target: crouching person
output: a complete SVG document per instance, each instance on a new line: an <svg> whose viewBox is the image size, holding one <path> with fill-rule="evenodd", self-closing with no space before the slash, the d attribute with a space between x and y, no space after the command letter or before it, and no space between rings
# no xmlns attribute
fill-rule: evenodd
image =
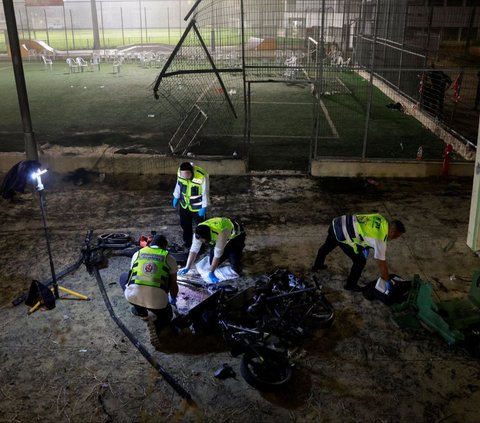
<svg viewBox="0 0 480 423"><path fill-rule="evenodd" d="M175 258L171 256L167 250L167 239L161 235L155 235L149 246L143 248L134 254L132 258L130 271L122 273L120 277L120 283L126 299L133 305L131 310L134 315L146 320L148 319L148 311L152 312L156 317L154 324L157 333L169 326L173 315L171 304L175 306L178 292L177 277L177 264Z"/></svg>
<svg viewBox="0 0 480 423"><path fill-rule="evenodd" d="M242 271L241 264L242 253L245 246L246 234L242 225L236 221L228 218L220 217L215 217L207 220L199 224L196 228L186 265L183 269L179 270L178 274L183 275L187 274L194 263L200 251L202 244L206 244L210 246L210 265L208 278L211 283L219 283L219 278L215 275L215 271L225 260L229 260L232 268L236 273L240 275Z"/></svg>

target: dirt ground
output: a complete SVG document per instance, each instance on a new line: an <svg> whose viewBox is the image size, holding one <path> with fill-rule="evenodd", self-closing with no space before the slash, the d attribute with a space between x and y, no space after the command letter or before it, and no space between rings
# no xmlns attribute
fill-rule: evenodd
<svg viewBox="0 0 480 423"><path fill-rule="evenodd" d="M27 314L29 308L23 304L14 307L11 302L29 288L32 279L47 280L51 276L37 193L28 191L12 203L0 202L2 241L0 292L0 422L333 422L390 423L410 422L475 423L480 421L480 363L458 348L449 347L440 337L425 330L399 329L392 320L392 309L377 301L368 301L359 293L347 292L342 287L351 262L337 249L328 258L328 269L318 275L327 297L335 306L336 320L332 327L317 333L291 355L296 367L292 384L278 393L263 393L249 386L239 374L239 358L232 357L221 341L179 337L155 348L151 344L147 323L132 315L117 283L120 273L128 269L129 257L112 255L100 273L114 312L161 366L193 397L189 402L181 398L126 337L109 314L95 278L83 266L61 279L59 284L90 297L90 301L59 299L54 309ZM259 176L211 177L212 216L239 217L246 225L245 275L239 283L247 283L282 266L307 279L317 250L333 217L348 212L377 212L403 221L408 233L389 244L387 256L391 271L409 280L416 274L433 283L437 299L465 296L474 271L479 269L479 258L465 244L469 215L472 180L466 179L448 181L392 179L369 181L362 179L317 179L305 176ZM147 178L88 176L78 178L49 174L44 178L48 224L56 272L62 271L78 259L88 229L95 233L126 232L135 239L154 230L164 233L171 242L181 241L177 214L171 205L174 177ZM180 286L179 308L183 312L206 295L205 291ZM236 371L236 378L215 379L214 372L225 362ZM375 261L370 259L362 277L364 283L379 277Z"/></svg>

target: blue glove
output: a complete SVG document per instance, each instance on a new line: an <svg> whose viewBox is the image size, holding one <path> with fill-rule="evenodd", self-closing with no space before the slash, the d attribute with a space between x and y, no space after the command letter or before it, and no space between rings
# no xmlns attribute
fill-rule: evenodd
<svg viewBox="0 0 480 423"><path fill-rule="evenodd" d="M363 250L363 254L365 258L366 259L367 259L369 255L369 250L370 249L366 248Z"/></svg>
<svg viewBox="0 0 480 423"><path fill-rule="evenodd" d="M206 213L206 207L202 207L199 211L198 213L200 217L204 217Z"/></svg>
<svg viewBox="0 0 480 423"><path fill-rule="evenodd" d="M189 267L185 267L181 269L176 273L179 275L184 275L188 273L190 269Z"/></svg>
<svg viewBox="0 0 480 423"><path fill-rule="evenodd" d="M391 281L389 280L387 280L386 283L385 287L386 287L385 293L388 293L391 289L393 285Z"/></svg>
<svg viewBox="0 0 480 423"><path fill-rule="evenodd" d="M176 306L177 302L177 301L176 297L170 297L169 303L173 306Z"/></svg>
<svg viewBox="0 0 480 423"><path fill-rule="evenodd" d="M173 208L176 208L178 204L179 199L174 197L172 202Z"/></svg>
<svg viewBox="0 0 480 423"><path fill-rule="evenodd" d="M214 272L209 272L209 274L208 275L211 282L212 283L217 283L221 281L215 276Z"/></svg>

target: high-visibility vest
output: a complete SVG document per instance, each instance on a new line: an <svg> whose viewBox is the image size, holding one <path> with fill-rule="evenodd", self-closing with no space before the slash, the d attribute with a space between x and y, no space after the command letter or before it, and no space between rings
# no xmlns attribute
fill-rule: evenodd
<svg viewBox="0 0 480 423"><path fill-rule="evenodd" d="M187 208L191 211L198 211L202 208L203 194L202 185L207 174L204 169L194 165L193 170L193 179L186 179L181 176L180 167L177 172L177 180L180 185L180 206L185 209Z"/></svg>
<svg viewBox="0 0 480 423"><path fill-rule="evenodd" d="M363 240L367 237L386 242L388 238L388 222L381 214L358 214L356 215L345 215L333 219L332 224L335 235L338 241L350 245L357 254L358 251L357 246L367 247L371 246Z"/></svg>
<svg viewBox="0 0 480 423"><path fill-rule="evenodd" d="M228 218L217 217L206 220L197 226L204 225L210 227L210 233L211 237L210 240L210 244L215 244L217 240L220 233L226 229L232 230L229 240L230 240L238 236L242 231L241 226L236 222Z"/></svg>
<svg viewBox="0 0 480 423"><path fill-rule="evenodd" d="M131 275L128 284L133 283L140 285L145 285L160 288L168 292L169 286L169 278L171 269L167 262L168 251L158 248L145 247L140 250L136 259L132 266Z"/></svg>

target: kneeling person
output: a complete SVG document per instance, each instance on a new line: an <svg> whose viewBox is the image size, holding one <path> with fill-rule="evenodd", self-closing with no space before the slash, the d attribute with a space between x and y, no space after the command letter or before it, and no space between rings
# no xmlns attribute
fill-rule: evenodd
<svg viewBox="0 0 480 423"><path fill-rule="evenodd" d="M177 276L177 264L175 259L167 250L167 241L163 235L155 235L150 245L141 249L133 255L130 272L121 273L120 284L124 292L125 298L133 305L132 313L144 319L148 319L148 309L157 316L155 323L157 332L169 324L173 316L171 304L175 305L178 293Z"/></svg>
<svg viewBox="0 0 480 423"><path fill-rule="evenodd" d="M222 262L229 258L232 269L239 274L241 273L241 259L245 243L246 235L241 225L237 222L231 219L222 217L215 217L207 220L196 227L185 269L184 268L179 271L180 276L186 274L194 263L203 243L211 245L209 277L210 282L215 283L219 282L219 278L215 275L215 271Z"/></svg>

